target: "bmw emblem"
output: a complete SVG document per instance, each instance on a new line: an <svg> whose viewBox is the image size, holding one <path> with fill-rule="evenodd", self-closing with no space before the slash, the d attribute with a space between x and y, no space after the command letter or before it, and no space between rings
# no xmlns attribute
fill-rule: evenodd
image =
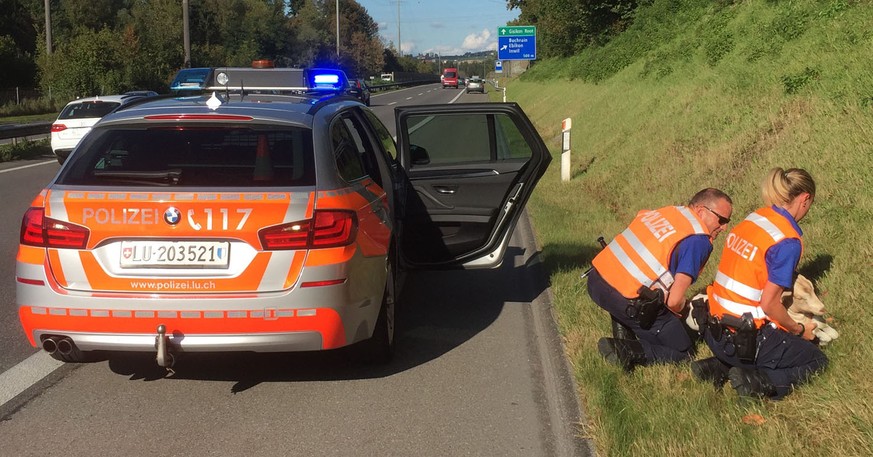
<svg viewBox="0 0 873 457"><path fill-rule="evenodd" d="M169 207L171 208L166 209L163 215L164 221L170 225L174 225L178 224L181 218L181 214L179 210L174 207Z"/></svg>

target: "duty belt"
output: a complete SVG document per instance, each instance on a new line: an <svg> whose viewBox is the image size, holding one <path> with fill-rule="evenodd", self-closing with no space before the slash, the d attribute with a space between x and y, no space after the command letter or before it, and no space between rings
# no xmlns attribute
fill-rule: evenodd
<svg viewBox="0 0 873 457"><path fill-rule="evenodd" d="M729 356L736 355L741 363L750 364L754 364L756 359L757 351L757 336L758 330L755 326L751 313L744 313L741 318L727 314L720 317L710 317L708 325L713 338L717 341L721 341L724 336L725 340L725 353Z"/></svg>

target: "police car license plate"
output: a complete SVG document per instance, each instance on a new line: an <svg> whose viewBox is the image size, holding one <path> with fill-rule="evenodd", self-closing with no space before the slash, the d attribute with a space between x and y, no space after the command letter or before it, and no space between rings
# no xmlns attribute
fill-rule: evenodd
<svg viewBox="0 0 873 457"><path fill-rule="evenodd" d="M228 268L229 242L189 241L122 241L120 267L125 268L158 268L162 267L177 268L184 267L203 268Z"/></svg>

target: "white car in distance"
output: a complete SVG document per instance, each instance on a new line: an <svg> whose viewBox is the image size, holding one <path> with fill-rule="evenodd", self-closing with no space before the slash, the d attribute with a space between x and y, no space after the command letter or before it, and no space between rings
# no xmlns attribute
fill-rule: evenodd
<svg viewBox="0 0 873 457"><path fill-rule="evenodd" d="M157 95L154 91L137 91L120 95L97 96L78 99L67 104L51 127L51 147L59 163L63 164L81 140L100 119L120 106L143 97Z"/></svg>

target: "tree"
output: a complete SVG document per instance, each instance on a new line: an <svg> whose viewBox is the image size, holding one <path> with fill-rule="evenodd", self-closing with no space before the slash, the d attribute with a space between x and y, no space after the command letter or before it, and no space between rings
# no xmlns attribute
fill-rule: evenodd
<svg viewBox="0 0 873 457"><path fill-rule="evenodd" d="M362 76L379 72L383 65L382 44L378 37L378 26L362 6L354 0L341 0L340 5L340 54L336 54L336 2L327 0L312 0L301 2L295 16L289 22L297 40L293 53L298 60L294 63L300 66L338 66L355 76Z"/></svg>
<svg viewBox="0 0 873 457"><path fill-rule="evenodd" d="M121 25L119 32L124 44L119 54L119 66L125 67L126 80L133 89L162 89L168 86L170 80L184 62L184 53L182 39L182 14L181 5L178 0L134 0L130 6L130 18L126 25Z"/></svg>
<svg viewBox="0 0 873 457"><path fill-rule="evenodd" d="M519 18L512 23L516 25L536 25L538 34L537 40L538 52L541 57L565 57L574 54L591 45L601 45L628 26L638 4L636 0L507 0L507 9L520 9Z"/></svg>
<svg viewBox="0 0 873 457"><path fill-rule="evenodd" d="M42 74L41 85L44 91L52 92L62 99L117 93L125 88L122 75L123 71L117 66L118 60L119 43L114 33L108 29L103 29L97 32L88 29L84 29L70 41L58 47L51 57L43 54L40 64Z"/></svg>
<svg viewBox="0 0 873 457"><path fill-rule="evenodd" d="M5 14L0 17L0 80L5 87L23 86L28 87L33 87L37 68L34 62L37 34L30 11L18 0L0 0L0 7Z"/></svg>

